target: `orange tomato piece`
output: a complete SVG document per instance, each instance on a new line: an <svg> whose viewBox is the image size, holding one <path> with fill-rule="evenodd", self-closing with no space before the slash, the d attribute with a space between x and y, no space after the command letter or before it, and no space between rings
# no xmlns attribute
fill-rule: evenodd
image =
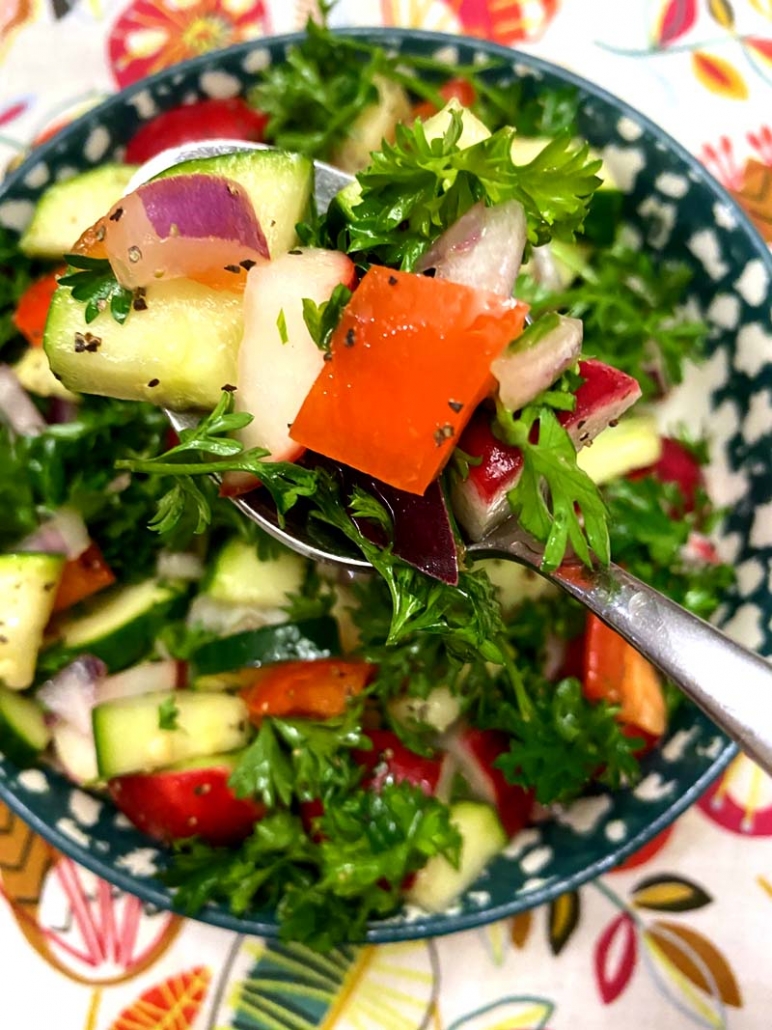
<svg viewBox="0 0 772 1030"><path fill-rule="evenodd" d="M58 269L33 282L22 295L12 319L14 325L31 346L41 346L47 317L53 294L58 284L58 277L63 271Z"/></svg>
<svg viewBox="0 0 772 1030"><path fill-rule="evenodd" d="M586 627L583 683L585 696L592 701L604 700L619 707L619 720L627 725L641 730L650 737L658 738L664 733L666 726L666 706L659 672L636 649L594 615L589 614Z"/></svg>
<svg viewBox="0 0 772 1030"><path fill-rule="evenodd" d="M78 557L67 562L64 567L55 598L53 612L59 612L66 609L113 584L116 578L97 545L92 541L88 548Z"/></svg>
<svg viewBox="0 0 772 1030"><path fill-rule="evenodd" d="M439 91L445 102L456 98L463 107L471 107L476 99L476 92L473 85L467 80L455 77L442 85ZM437 106L430 101L424 101L413 107L413 117L425 120L438 112Z"/></svg>
<svg viewBox="0 0 772 1030"><path fill-rule="evenodd" d="M443 280L371 266L345 309L331 342L331 359L325 363L289 432L297 443L405 491L422 495L447 461L475 407L491 390L490 364L521 331L527 307L519 302Z"/></svg>
<svg viewBox="0 0 772 1030"><path fill-rule="evenodd" d="M240 692L247 705L252 723L259 724L264 717L298 717L324 720L344 714L348 700L361 693L373 675L374 667L365 661L331 658L306 661L290 661L273 664L257 671L253 683Z"/></svg>

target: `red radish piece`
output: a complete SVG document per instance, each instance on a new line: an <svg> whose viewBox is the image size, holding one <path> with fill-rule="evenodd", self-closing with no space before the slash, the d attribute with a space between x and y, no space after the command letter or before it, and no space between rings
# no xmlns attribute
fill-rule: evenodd
<svg viewBox="0 0 772 1030"><path fill-rule="evenodd" d="M240 349L235 410L253 414L253 421L238 434L245 448L264 447L270 451L268 461L295 461L303 452L303 448L290 438L289 429L309 391L324 365L324 356L313 340L303 318L303 298L319 304L328 301L337 284L353 288L356 276L355 266L347 256L340 252L309 248L284 254L267 264L255 267L249 272L244 300L245 330ZM226 497L253 490L258 484L254 477L240 473L226 475L221 493Z"/></svg>
<svg viewBox="0 0 772 1030"><path fill-rule="evenodd" d="M628 479L635 480L651 475L665 483L675 483L683 494L686 512L694 511L697 490L704 485L704 481L701 466L691 451L675 439L664 437L662 441L662 449L660 459L653 465L630 473Z"/></svg>
<svg viewBox="0 0 772 1030"><path fill-rule="evenodd" d="M459 448L472 457L481 459L480 464L471 466L466 480L453 484L453 511L472 540L479 540L507 517L510 511L506 493L516 485L522 470L522 455L519 449L507 445L493 435L489 412L482 408L477 410L460 439ZM641 395L639 384L632 377L597 360L588 360L579 363L579 373L585 380L576 392L576 404L574 412L560 412L558 417L578 449L587 444L625 412Z"/></svg>
<svg viewBox="0 0 772 1030"><path fill-rule="evenodd" d="M518 201L511 200L488 208L480 201L444 232L421 258L415 268L419 273L434 268L435 277L490 292L508 298L512 295L521 263L526 240L526 223L524 209Z"/></svg>
<svg viewBox="0 0 772 1030"><path fill-rule="evenodd" d="M202 100L192 104L173 108L158 115L141 126L126 147L125 162L131 164L142 164L166 149L186 143L224 138L234 140L262 141L268 116L251 108L243 99L236 98Z"/></svg>
<svg viewBox="0 0 772 1030"><path fill-rule="evenodd" d="M117 202L99 225L95 238L102 236L107 255L117 279L127 289L141 288L161 279L194 278L206 285L234 290L244 286L248 269L269 259L267 243L248 196L239 184L221 177L202 174L190 174L152 180Z"/></svg>
<svg viewBox="0 0 772 1030"><path fill-rule="evenodd" d="M557 323L542 335L538 335L538 325L534 325L508 347L503 354L491 363L491 371L499 385L499 398L508 410L516 412L553 384L564 372L576 363L581 351L583 335L582 320L556 315Z"/></svg>
<svg viewBox="0 0 772 1030"><path fill-rule="evenodd" d="M266 813L263 805L250 799L237 797L227 783L232 771L232 762L219 765L181 769L172 769L146 774L135 774L114 778L108 782L108 790L116 806L136 827L150 836L165 843L195 836L214 846L236 845L249 835L254 825Z"/></svg>
<svg viewBox="0 0 772 1030"><path fill-rule="evenodd" d="M406 782L421 789L427 795L435 795L442 776L444 758L421 756L408 749L394 731L382 730L366 730L366 735L371 741L373 746L371 750L355 750L353 754L354 760L367 771L364 784L377 792L387 783L399 783Z"/></svg>
<svg viewBox="0 0 772 1030"><path fill-rule="evenodd" d="M524 828L530 821L534 803L533 792L507 782L502 771L494 765L495 760L509 749L509 742L505 734L492 730L484 730L467 727L451 733L445 741L449 752L458 762L460 773L464 776L473 792L479 799L495 807L506 834L510 838Z"/></svg>

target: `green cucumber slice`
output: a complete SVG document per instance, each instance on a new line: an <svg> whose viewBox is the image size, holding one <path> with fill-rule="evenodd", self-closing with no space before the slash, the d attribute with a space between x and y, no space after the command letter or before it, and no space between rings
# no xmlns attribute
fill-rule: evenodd
<svg viewBox="0 0 772 1030"><path fill-rule="evenodd" d="M0 555L0 683L14 689L23 689L33 682L37 657L43 638L43 631L50 617L65 560L63 555L22 552Z"/></svg>
<svg viewBox="0 0 772 1030"><path fill-rule="evenodd" d="M310 660L340 655L340 644L336 620L328 615L318 618L263 627L255 630L246 631L206 643L193 654L191 661L194 686L198 685L199 689L213 689L202 679L246 667L257 667L276 662L294 660Z"/></svg>
<svg viewBox="0 0 772 1030"><path fill-rule="evenodd" d="M259 608L274 609L287 604L288 595L300 591L305 576L306 562L299 556L288 551L275 558L260 560L256 546L238 538L233 538L224 545L215 559L211 575L205 587L205 593L214 599L232 604L252 606Z"/></svg>
<svg viewBox="0 0 772 1030"><path fill-rule="evenodd" d="M93 710L93 724L99 774L105 779L136 772L149 772L201 756L212 756L242 748L246 745L250 733L247 707L240 697L223 693L202 693L180 690L171 692L160 692L123 699L99 705ZM177 710L173 729L161 729L161 710L171 704Z"/></svg>
<svg viewBox="0 0 772 1030"><path fill-rule="evenodd" d="M17 765L23 767L33 764L50 743L51 733L45 722L42 708L34 699L17 693L5 687L0 687L0 752Z"/></svg>

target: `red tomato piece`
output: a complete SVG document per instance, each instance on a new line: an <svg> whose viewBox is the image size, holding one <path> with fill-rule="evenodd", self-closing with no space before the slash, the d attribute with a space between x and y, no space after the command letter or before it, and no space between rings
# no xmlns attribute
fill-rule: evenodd
<svg viewBox="0 0 772 1030"><path fill-rule="evenodd" d="M375 667L364 661L331 658L306 661L291 661L272 664L256 672L254 682L240 692L248 707L252 723L259 724L264 717L295 717L324 720L344 714L348 700L360 694L372 677Z"/></svg>
<svg viewBox="0 0 772 1030"><path fill-rule="evenodd" d="M58 284L58 278L62 273L62 269L57 269L32 283L22 295L12 319L14 325L31 346L41 346L47 317L53 294Z"/></svg>
<svg viewBox="0 0 772 1030"><path fill-rule="evenodd" d="M586 628L583 683L585 696L592 701L604 700L620 707L619 720L636 730L641 730L647 745L654 739L661 737L666 727L666 707L659 673L636 649L594 615L589 614Z"/></svg>
<svg viewBox="0 0 772 1030"><path fill-rule="evenodd" d="M66 609L113 584L116 578L97 544L92 541L86 550L76 558L69 561L64 565L62 576L59 583L54 603L53 612L59 612Z"/></svg>
<svg viewBox="0 0 772 1030"><path fill-rule="evenodd" d="M164 112L143 125L127 145L125 159L127 163L141 164L168 148L185 143L210 139L223 138L262 142L268 119L266 115L250 107L242 98L203 100L193 104L180 106Z"/></svg>
<svg viewBox="0 0 772 1030"><path fill-rule="evenodd" d="M519 302L450 282L373 266L365 275L346 308L331 341L331 359L325 363L291 428L291 436L297 443L409 493L423 494L444 466L479 401L491 390L490 364L521 331L527 307Z"/></svg>
<svg viewBox="0 0 772 1030"><path fill-rule="evenodd" d="M442 773L443 763L439 757L421 756L408 749L394 732L388 730L376 729L365 732L373 744L372 750L354 750L353 756L358 764L368 771L365 784L378 791L388 782L407 782L414 786L420 787L426 795L433 795L436 791Z"/></svg>
<svg viewBox="0 0 772 1030"><path fill-rule="evenodd" d="M702 469L692 452L677 440L666 437L662 441L662 450L659 460L653 465L630 474L629 478L636 480L651 474L664 483L675 483L680 489L684 497L686 512L694 511L698 489L704 485Z"/></svg>
<svg viewBox="0 0 772 1030"><path fill-rule="evenodd" d="M456 99L464 107L470 107L476 102L476 93L472 84L467 80L455 77L442 85L438 90L446 103L452 99ZM438 112L437 106L430 101L424 101L413 108L413 116L425 120Z"/></svg>
<svg viewBox="0 0 772 1030"><path fill-rule="evenodd" d="M534 802L533 792L520 786L509 783L501 770L494 763L499 756L509 751L510 745L508 736L495 730L486 730L475 728L466 728L461 735L455 753L461 764L461 771L466 777L473 792L483 800L495 807L507 836L511 838L530 823Z"/></svg>
<svg viewBox="0 0 772 1030"><path fill-rule="evenodd" d="M135 774L114 778L108 782L109 792L116 806L136 827L150 836L165 843L195 836L214 846L236 845L250 833L254 825L265 813L265 806L251 799L237 797L227 783L233 769L229 764L223 766L168 770L145 774Z"/></svg>

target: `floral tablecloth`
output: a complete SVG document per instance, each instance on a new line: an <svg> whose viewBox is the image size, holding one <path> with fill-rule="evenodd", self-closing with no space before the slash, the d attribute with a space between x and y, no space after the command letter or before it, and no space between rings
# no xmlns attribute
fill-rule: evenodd
<svg viewBox="0 0 772 1030"><path fill-rule="evenodd" d="M253 1030L311 1030L315 1028L484 1030L727 1027L743 1030L772 1029L772 782L741 756L699 804L621 869L543 909L481 929L433 941L339 950L327 957L222 931L155 911L95 878L52 849L8 810L0 807L0 1024L4 1030ZM481 35L535 52L594 80L643 110L696 153L745 205L765 238L772 242L772 0L341 0L333 14L334 24L394 24ZM233 42L301 27L314 0L0 0L0 167L110 92L174 62Z"/></svg>

